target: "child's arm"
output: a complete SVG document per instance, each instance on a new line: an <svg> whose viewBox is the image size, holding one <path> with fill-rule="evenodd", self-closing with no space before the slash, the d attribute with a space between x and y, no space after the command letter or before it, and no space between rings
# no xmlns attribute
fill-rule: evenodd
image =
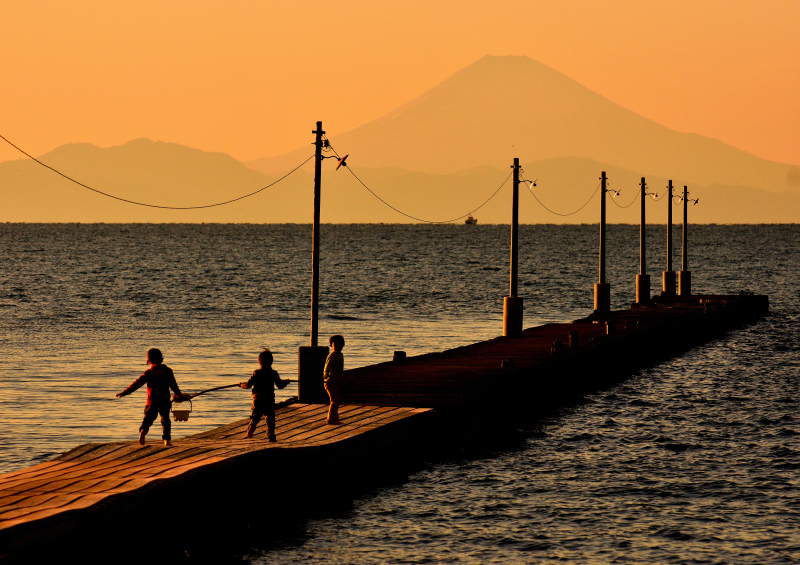
<svg viewBox="0 0 800 565"><path fill-rule="evenodd" d="M253 380L256 374L256 371L254 371L250 378L245 382L241 382L240 381L239 386L244 389L248 389L252 387L254 383L253 384Z"/></svg>
<svg viewBox="0 0 800 565"><path fill-rule="evenodd" d="M174 376L174 374L170 369L170 380L169 387L175 392L176 398L178 402L182 402L186 399L189 399L181 392Z"/></svg>
<svg viewBox="0 0 800 565"><path fill-rule="evenodd" d="M286 387L291 381L281 379L277 371L273 371L273 381L275 385L276 385L278 389L282 389Z"/></svg>
<svg viewBox="0 0 800 565"><path fill-rule="evenodd" d="M116 394L116 398L121 398L130 394L142 386L146 382L146 378L144 372L140 377L135 380L130 386L120 393Z"/></svg>

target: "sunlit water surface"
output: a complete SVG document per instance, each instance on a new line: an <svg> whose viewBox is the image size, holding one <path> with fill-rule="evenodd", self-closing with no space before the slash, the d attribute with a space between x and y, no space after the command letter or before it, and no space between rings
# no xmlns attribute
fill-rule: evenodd
<svg viewBox="0 0 800 565"><path fill-rule="evenodd" d="M523 432L524 446L479 457L433 463L403 482L356 501L352 510L308 522L303 534L268 549L254 548L246 560L256 563L291 563L318 559L333 563L486 563L491 562L800 563L800 419L800 330L800 226L698 226L691 229L690 264L697 292L730 293L748 290L770 295L772 313L768 318L592 395ZM119 401L113 397L143 371L145 350L160 347L184 391L194 391L244 380L256 366L256 355L265 345L275 352L275 367L284 377L295 377L298 346L308 344L310 276L310 227L293 225L0 225L0 345L0 473L35 464L84 442L135 440L144 401L143 391ZM507 293L508 227L498 226L323 225L320 333L346 335L345 361L351 367L386 360L399 348L413 355L498 336L502 325L502 296ZM520 289L526 300L526 325L574 319L589 314L596 271L597 226L521 226ZM609 226L608 274L615 308L632 302L638 263L638 226ZM173 424L175 438L249 416L248 393L234 389L198 398L189 422ZM656 288L663 268L664 226L653 226L648 235L650 272ZM278 398L297 393L292 384Z"/></svg>

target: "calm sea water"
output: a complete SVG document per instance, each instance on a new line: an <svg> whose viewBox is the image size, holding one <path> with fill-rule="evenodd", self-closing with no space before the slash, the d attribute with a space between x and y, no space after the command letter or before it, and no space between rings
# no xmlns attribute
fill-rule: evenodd
<svg viewBox="0 0 800 565"><path fill-rule="evenodd" d="M256 563L289 563L323 559L331 563L635 562L640 563L800 563L800 414L800 292L800 226L711 226L693 226L689 260L696 292L736 293L743 289L770 295L772 314L764 320L634 376L623 384L593 395L524 431L521 448L433 464L404 481L357 501L351 510L308 522L303 534L269 550L254 548L245 560ZM84 442L135 440L144 402L143 391L121 400L113 398L145 369L144 354L149 347L161 348L181 387L189 392L244 380L257 365L255 356L265 345L275 352L275 367L284 377L296 376L297 347L308 343L311 227L294 225L0 225L0 473L35 464ZM322 231L321 335L344 334L346 367L387 360L397 348L416 355L494 337L502 331L502 296L508 293L508 228L503 226L325 225ZM526 325L575 319L590 313L596 270L597 226L521 226L520 289L526 300ZM608 276L616 308L633 301L638 260L638 226L609 226ZM172 425L176 438L249 416L249 394L234 388L196 399L191 421ZM650 228L649 269L655 287L664 268L665 226ZM278 397L295 395L294 385L278 393Z"/></svg>

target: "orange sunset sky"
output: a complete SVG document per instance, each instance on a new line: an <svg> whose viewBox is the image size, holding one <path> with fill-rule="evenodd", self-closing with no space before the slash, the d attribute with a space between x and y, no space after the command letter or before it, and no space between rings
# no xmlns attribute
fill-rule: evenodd
<svg viewBox="0 0 800 565"><path fill-rule="evenodd" d="M672 129L710 136L767 159L800 165L800 4L797 0L623 1L334 1L249 2L175 1L62 1L1 2L2 79L0 133L36 156L68 142L86 142L109 147L141 136L229 154L242 161L286 153L311 142L310 132L316 120L323 120L328 134L341 133L379 117L414 98L485 55L525 55L546 64L621 105ZM0 145L0 161L22 157L6 144Z"/></svg>

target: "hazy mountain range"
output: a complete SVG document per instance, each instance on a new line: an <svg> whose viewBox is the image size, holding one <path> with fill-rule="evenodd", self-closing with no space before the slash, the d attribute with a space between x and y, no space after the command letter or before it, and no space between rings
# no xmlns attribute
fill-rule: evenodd
<svg viewBox="0 0 800 565"><path fill-rule="evenodd" d="M669 178L680 188L685 184L701 204L692 207L690 221L705 223L797 222L800 217L800 167L771 162L703 136L672 131L617 105L554 70L525 57L486 57L460 71L427 93L382 118L341 134L327 131L334 149L348 157L350 167L378 196L409 215L436 221L451 219L473 211L503 184L514 156L521 158L527 179L538 179L534 193L544 205L561 214L575 211L595 193L601 169L607 171L612 188L622 192L614 201L625 207L635 198L639 177L646 177L649 187L661 195ZM311 145L282 156L241 163L226 154L205 152L175 144L138 139L116 147L100 148L87 144L66 144L39 159L84 184L119 197L166 206L201 206L233 198L264 187L312 155ZM139 207L102 196L74 184L30 160L0 162L0 192L4 201L0 221L163 222L311 222L313 162L278 184L250 198L223 207L183 211ZM344 168L334 171L335 158L324 162L322 210L323 222L412 222L375 198ZM520 219L524 222L572 223L597 222L597 194L577 215L559 216L548 211L530 195L523 195ZM506 223L510 214L510 185L508 181L492 201L475 213L482 223ZM609 203L609 222L638 222L638 206L619 208ZM660 224L666 220L666 202L649 202L649 219Z"/></svg>

